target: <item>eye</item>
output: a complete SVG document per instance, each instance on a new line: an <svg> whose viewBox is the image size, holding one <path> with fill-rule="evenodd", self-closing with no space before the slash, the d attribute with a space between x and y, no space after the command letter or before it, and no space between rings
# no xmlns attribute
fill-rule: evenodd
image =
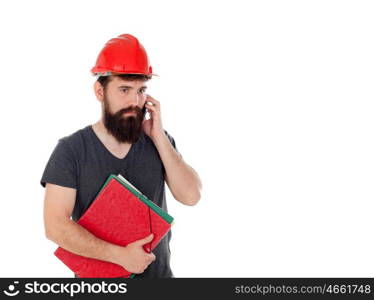
<svg viewBox="0 0 374 300"><path fill-rule="evenodd" d="M129 89L121 89L122 92L126 93L128 90Z"/></svg>
<svg viewBox="0 0 374 300"><path fill-rule="evenodd" d="M145 93L146 90L145 89L141 89L140 92L141 93Z"/></svg>

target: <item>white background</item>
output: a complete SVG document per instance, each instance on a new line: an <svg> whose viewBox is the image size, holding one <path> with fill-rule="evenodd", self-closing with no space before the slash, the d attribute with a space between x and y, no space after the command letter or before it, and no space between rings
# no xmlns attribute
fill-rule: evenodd
<svg viewBox="0 0 374 300"><path fill-rule="evenodd" d="M94 78L89 72L106 41L123 33L134 34L146 48L154 70L160 77L149 82L149 94L161 102L164 127L173 137L186 162L197 170L203 182L203 197L197 206L187 207L174 200L168 191L169 212L176 220L171 243L172 267L176 277L265 277L374 276L373 208L374 150L373 136L374 24L374 6L372 1L187 1L7 1L0 4L1 130L0 277L72 277L72 272L53 255L56 245L45 238L42 217L44 191L39 182L46 163L58 139L97 121L100 116L100 106L93 93Z"/></svg>

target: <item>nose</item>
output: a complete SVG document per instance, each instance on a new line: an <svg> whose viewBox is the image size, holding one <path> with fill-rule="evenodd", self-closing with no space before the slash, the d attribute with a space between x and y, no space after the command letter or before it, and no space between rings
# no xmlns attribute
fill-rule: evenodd
<svg viewBox="0 0 374 300"><path fill-rule="evenodd" d="M142 100L142 96L137 93L135 93L135 94L131 96L129 106L131 106L136 107L134 106L139 106Z"/></svg>

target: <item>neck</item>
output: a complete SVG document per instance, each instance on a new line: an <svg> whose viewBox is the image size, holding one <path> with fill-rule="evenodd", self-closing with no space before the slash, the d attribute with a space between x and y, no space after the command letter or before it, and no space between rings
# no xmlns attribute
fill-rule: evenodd
<svg viewBox="0 0 374 300"><path fill-rule="evenodd" d="M106 128L102 119L101 119L94 124L92 126L95 132L98 136L104 143L104 144L108 144L113 146L116 147L125 147L131 145L130 143L125 143L119 142L110 134Z"/></svg>

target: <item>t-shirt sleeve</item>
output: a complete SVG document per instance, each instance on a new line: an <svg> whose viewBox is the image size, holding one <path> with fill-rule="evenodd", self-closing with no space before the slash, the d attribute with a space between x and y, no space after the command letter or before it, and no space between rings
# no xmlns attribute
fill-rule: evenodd
<svg viewBox="0 0 374 300"><path fill-rule="evenodd" d="M43 173L40 183L44 188L46 185L46 183L50 183L66 187L77 188L77 164L72 150L65 140L60 139L57 144L51 155Z"/></svg>
<svg viewBox="0 0 374 300"><path fill-rule="evenodd" d="M182 157L182 156L177 148L174 138L165 130L164 130L170 142L179 155Z"/></svg>

